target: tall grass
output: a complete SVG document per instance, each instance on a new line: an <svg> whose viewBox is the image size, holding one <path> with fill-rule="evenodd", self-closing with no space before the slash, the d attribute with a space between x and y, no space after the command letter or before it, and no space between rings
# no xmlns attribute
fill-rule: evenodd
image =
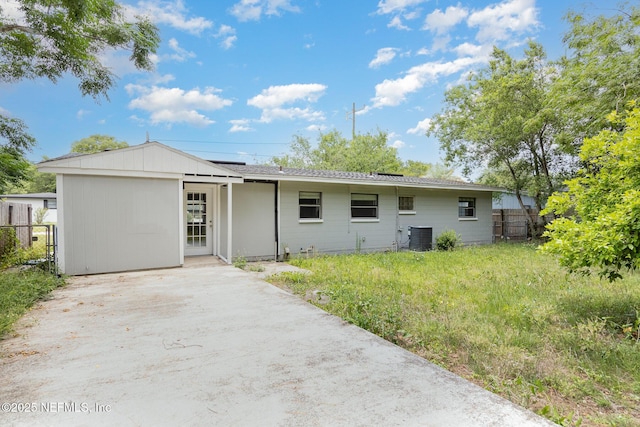
<svg viewBox="0 0 640 427"><path fill-rule="evenodd" d="M550 256L539 254L534 245L493 245L450 252L409 252L294 259L291 264L310 270L313 274L287 273L271 279L301 296L314 289L331 298L321 307L361 327L365 328L487 388L564 425L640 425L640 345L638 338L640 303L640 276L636 275L611 283L592 277L568 275Z"/></svg>
<svg viewBox="0 0 640 427"><path fill-rule="evenodd" d="M21 271L6 271L0 272L0 340L12 329L13 325L34 303L48 294L54 289L64 284L64 280L52 274L36 269Z"/></svg>

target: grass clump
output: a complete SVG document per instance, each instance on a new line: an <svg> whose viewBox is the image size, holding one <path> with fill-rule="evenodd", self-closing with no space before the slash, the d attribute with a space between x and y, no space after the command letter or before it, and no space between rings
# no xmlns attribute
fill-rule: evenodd
<svg viewBox="0 0 640 427"><path fill-rule="evenodd" d="M322 308L410 350L562 425L640 426L640 344L638 335L640 304L640 274L612 283L598 278L568 275L552 256L539 253L533 244L500 244L453 251L411 252L318 257L294 259L290 263L313 272L309 274L288 273L270 278L303 297L307 291L317 291L331 298Z"/></svg>
<svg viewBox="0 0 640 427"><path fill-rule="evenodd" d="M43 298L54 289L64 284L64 279L52 274L47 273L37 269L31 269L22 271L5 271L0 274L0 338L4 337L7 333L11 331L14 324L35 302Z"/></svg>

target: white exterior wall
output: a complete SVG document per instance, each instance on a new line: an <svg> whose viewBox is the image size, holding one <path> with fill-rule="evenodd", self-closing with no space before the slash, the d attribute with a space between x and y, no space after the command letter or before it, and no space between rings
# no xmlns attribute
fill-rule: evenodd
<svg viewBox="0 0 640 427"><path fill-rule="evenodd" d="M281 182L281 200L280 247L288 246L293 256L312 247L316 252L337 253L356 251L358 238L360 242L360 250L364 252L390 250L396 241L401 247L409 247L408 226L429 226L433 228L433 239L443 231L449 229L455 230L466 244L483 244L492 242L492 221L491 192L452 191L370 186L290 182ZM361 222L350 218L351 193L378 194L378 221ZM318 191L322 193L322 221L299 220L299 191ZM476 197L476 219L458 219L458 201L458 197ZM397 196L414 196L415 214L407 215L399 215Z"/></svg>
<svg viewBox="0 0 640 427"><path fill-rule="evenodd" d="M30 198L17 198L7 197L3 199L7 202L27 204L31 205L32 209L32 223L35 224L35 220L36 210L44 207L44 199ZM45 215L44 220L45 223L57 223L57 209L48 209Z"/></svg>
<svg viewBox="0 0 640 427"><path fill-rule="evenodd" d="M244 257L251 259L274 259L276 255L275 217L275 198L276 184L270 183L258 183L246 182L242 184L234 184L232 188L233 208L232 236L233 258ZM226 241L228 232L227 217L227 188L223 187L220 194L220 237L221 245L220 254L227 259Z"/></svg>
<svg viewBox="0 0 640 427"><path fill-rule="evenodd" d="M394 187L374 187L368 186L313 183L281 182L281 220L280 224L281 248L289 246L292 256L312 247L314 251L331 253L356 252L358 238L360 241L360 250L364 252L391 249L395 238L395 212L396 208L395 191ZM350 217L351 193L378 194L378 219L374 221L366 220L366 222L352 221ZM322 191L322 222L317 222L299 219L299 191Z"/></svg>
<svg viewBox="0 0 640 427"><path fill-rule="evenodd" d="M492 196L490 192L447 191L437 190L400 188L398 192L399 196L414 196L414 202L415 214L399 214L399 238L400 247L409 247L408 226L422 226L433 227L433 242L434 248L437 236L446 230L453 230L459 233L464 244L484 244L492 242ZM458 205L459 197L472 197L476 199L476 219L458 219Z"/></svg>
<svg viewBox="0 0 640 427"><path fill-rule="evenodd" d="M62 235L60 241L62 247L61 266L65 274L76 275L179 266L182 262L180 252L182 246L180 212L183 208L179 180L72 175L61 175L58 179L64 190L58 194L58 203L64 215L64 224L60 224Z"/></svg>

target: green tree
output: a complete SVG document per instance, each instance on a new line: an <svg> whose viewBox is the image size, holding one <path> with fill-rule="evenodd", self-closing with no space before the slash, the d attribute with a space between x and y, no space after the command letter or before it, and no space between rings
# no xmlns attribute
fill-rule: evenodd
<svg viewBox="0 0 640 427"><path fill-rule="evenodd" d="M108 99L108 90L114 85L116 77L108 67L100 62L100 54L109 49L125 49L131 52L130 59L140 70L149 70L153 68L152 56L156 51L160 41L157 27L145 18L138 17L134 20L128 20L121 5L113 0L92 1L82 0L17 0L20 17L10 15L7 6L0 4L0 83L13 83L26 79L46 78L55 83L62 77L70 74L79 79L79 90L84 95L89 95L97 99L103 96ZM27 133L25 124L20 120L0 113L0 188L24 178L25 153L35 145L35 139Z"/></svg>
<svg viewBox="0 0 640 427"><path fill-rule="evenodd" d="M27 163L22 170L23 178L18 182L8 185L4 188L3 193L8 194L42 193L49 192L56 192L56 175L52 173L43 173L38 171L36 165L32 163ZM43 160L47 159L46 155Z"/></svg>
<svg viewBox="0 0 640 427"><path fill-rule="evenodd" d="M593 136L612 124L605 119L612 110L624 115L628 101L640 98L640 25L640 6L628 7L622 4L618 13L610 16L599 16L589 19L583 14L573 12L567 13L566 20L572 25L563 39L571 54L558 61L561 72L552 86L551 105L554 111L563 111L564 120L557 124L560 140L565 146L567 151L577 152L584 138Z"/></svg>
<svg viewBox="0 0 640 427"><path fill-rule="evenodd" d="M439 140L447 161L461 166L466 174L476 169L488 168L500 174L503 185L514 192L523 210L525 209L521 195L524 190L537 199L539 207L558 185L557 166L561 157L554 139L554 125L558 115L547 107L548 86L553 74L546 61L546 55L541 45L531 42L525 52L525 57L521 60L512 59L505 51L495 48L488 66L471 76L468 84L456 86L448 90L445 95L445 106L442 112L434 116L428 135L435 135ZM535 235L538 218L530 217L531 230Z"/></svg>
<svg viewBox="0 0 640 427"><path fill-rule="evenodd" d="M71 146L71 152L88 154L95 153L107 150L111 150L128 147L128 143L124 141L117 141L115 137L107 135L95 134L77 141L73 142Z"/></svg>
<svg viewBox="0 0 640 427"><path fill-rule="evenodd" d="M0 146L0 191L5 193L8 188L17 184L26 177L26 172L30 163L24 157L26 152L32 148L35 143L35 139L26 132L24 123L21 120L4 116L0 113L0 141L4 141Z"/></svg>
<svg viewBox="0 0 640 427"><path fill-rule="evenodd" d="M591 139L586 139L581 147L579 155L583 165L575 178L565 182L568 188L566 192L557 193L550 197L545 212L552 212L563 216L548 224L545 235L550 241L543 246L543 250L560 255L560 262L572 271L588 273L593 269L597 269L601 275L611 280L621 277L622 272L640 267L640 109L635 108L623 119L615 112L608 117L614 128L624 130L604 130Z"/></svg>
<svg viewBox="0 0 640 427"><path fill-rule="evenodd" d="M354 139L349 140L343 137L337 130L328 133L320 134L316 148L305 138L296 135L290 146L290 153L280 157L273 157L269 163L286 167L363 172L380 172L395 173L401 170L402 163L398 157L396 149L387 145L387 134L379 130L374 134L357 135Z"/></svg>
<svg viewBox="0 0 640 427"><path fill-rule="evenodd" d="M159 43L158 29L146 18L138 17L133 21L128 21L121 5L113 0L90 1L54 0L17 0L22 18L13 18L8 15L6 8L0 8L0 81L12 83L24 79L47 78L54 83L68 72L80 80L79 87L82 94L95 97L106 96L108 91L114 84L116 76L99 60L99 54L108 49L125 49L131 52L130 59L138 69L151 70L153 66L151 55L155 53Z"/></svg>

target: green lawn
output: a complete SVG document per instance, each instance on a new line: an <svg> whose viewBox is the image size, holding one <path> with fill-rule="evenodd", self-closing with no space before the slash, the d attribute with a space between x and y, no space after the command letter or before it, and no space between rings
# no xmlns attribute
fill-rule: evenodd
<svg viewBox="0 0 640 427"><path fill-rule="evenodd" d="M0 272L0 340L12 329L13 325L35 302L49 294L52 290L64 284L64 279L60 278L55 275L36 269L32 269L27 271L4 271Z"/></svg>
<svg viewBox="0 0 640 427"><path fill-rule="evenodd" d="M300 296L310 295L316 290L329 297L329 302L320 307L350 322L369 330L560 424L640 426L640 343L637 336L640 323L640 274L612 283L597 278L568 275L551 256L539 254L534 245L500 244L446 252L367 254L293 259L291 264L313 271L310 275L287 273L272 277L273 283L288 288Z"/></svg>

